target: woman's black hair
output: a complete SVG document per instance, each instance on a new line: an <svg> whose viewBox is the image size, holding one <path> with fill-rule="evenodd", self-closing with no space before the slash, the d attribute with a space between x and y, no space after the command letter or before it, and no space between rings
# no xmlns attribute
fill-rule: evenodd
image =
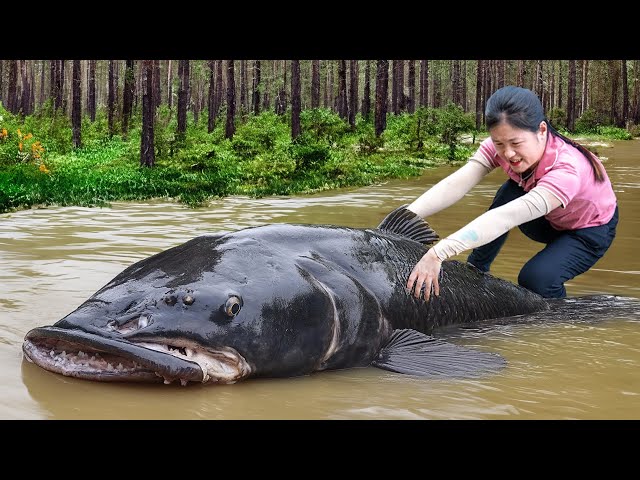
<svg viewBox="0 0 640 480"><path fill-rule="evenodd" d="M534 92L525 88L514 86L506 86L495 91L487 101L485 112L485 123L489 130L503 121L516 128L533 132L537 132L542 121L546 123L550 133L560 138L580 151L590 163L593 169L596 180L600 182L604 180L603 167L595 154L583 146L561 134L554 128L546 117L540 100Z"/></svg>

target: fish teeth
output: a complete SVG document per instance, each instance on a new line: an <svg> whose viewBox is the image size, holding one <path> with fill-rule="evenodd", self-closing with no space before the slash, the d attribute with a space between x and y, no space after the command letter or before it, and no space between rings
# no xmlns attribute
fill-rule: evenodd
<svg viewBox="0 0 640 480"><path fill-rule="evenodd" d="M144 315L141 315L138 320L138 328L140 329L144 328L148 326L149 320L148 316Z"/></svg>

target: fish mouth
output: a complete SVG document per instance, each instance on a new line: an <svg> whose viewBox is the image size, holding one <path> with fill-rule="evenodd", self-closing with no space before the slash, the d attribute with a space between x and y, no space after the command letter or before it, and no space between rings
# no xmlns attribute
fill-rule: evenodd
<svg viewBox="0 0 640 480"><path fill-rule="evenodd" d="M175 339L171 343L151 341L133 342L124 339L108 338L80 330L64 329L52 326L35 328L27 333L23 345L23 352L26 359L46 370L68 376L89 380L109 382L163 382L167 384L178 381L185 387L189 382L231 384L248 376L251 370L245 359L235 350L229 347L213 350L203 348L191 342Z"/></svg>

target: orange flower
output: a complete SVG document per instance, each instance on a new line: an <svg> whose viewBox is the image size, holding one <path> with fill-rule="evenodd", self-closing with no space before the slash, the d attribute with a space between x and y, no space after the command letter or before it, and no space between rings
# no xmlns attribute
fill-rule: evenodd
<svg viewBox="0 0 640 480"><path fill-rule="evenodd" d="M46 167L44 164L40 164L39 169L41 172L46 173L50 173L50 172Z"/></svg>
<svg viewBox="0 0 640 480"><path fill-rule="evenodd" d="M23 146L22 142L20 142L18 148L19 146L19 151L22 151Z"/></svg>

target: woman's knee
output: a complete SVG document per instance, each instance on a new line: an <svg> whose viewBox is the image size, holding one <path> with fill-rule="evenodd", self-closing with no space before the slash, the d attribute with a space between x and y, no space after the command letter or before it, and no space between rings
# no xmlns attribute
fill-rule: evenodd
<svg viewBox="0 0 640 480"><path fill-rule="evenodd" d="M546 298L563 298L567 295L564 283L557 271L534 262L525 264L518 276L518 284L523 287L528 289Z"/></svg>

